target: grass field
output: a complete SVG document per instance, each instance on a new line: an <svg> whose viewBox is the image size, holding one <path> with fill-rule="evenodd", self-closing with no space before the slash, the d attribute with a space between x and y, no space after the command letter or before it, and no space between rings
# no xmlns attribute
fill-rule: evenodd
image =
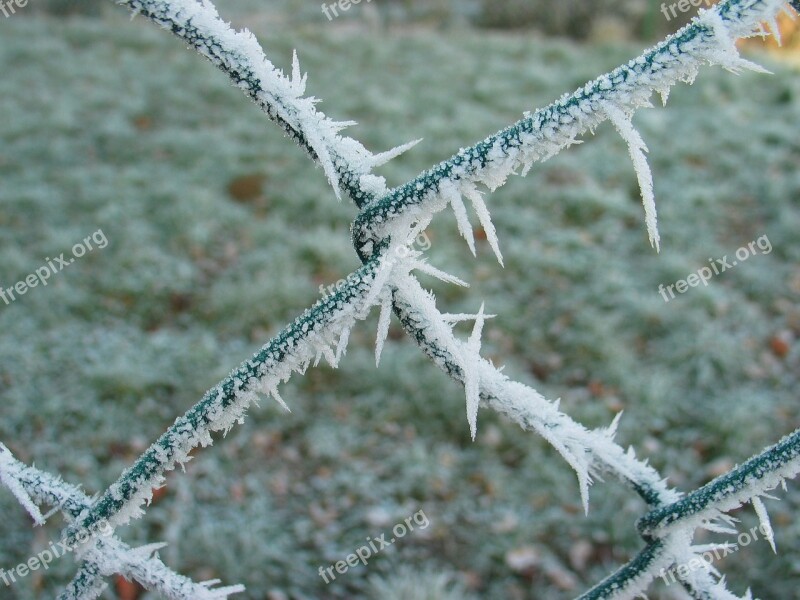
<svg viewBox="0 0 800 600"><path fill-rule="evenodd" d="M51 20L21 16L0 21L0 283L5 289L100 228L109 241L0 310L0 438L22 459L99 493L186 408L319 296L319 285L329 285L358 266L348 235L355 208L332 197L323 175L217 71L162 31L120 12L102 19ZM496 312L485 333L485 354L588 425L603 426L624 409L618 440L634 446L681 490L692 490L800 425L800 332L800 82L797 71L760 56L776 75L734 75L707 68L693 86L676 87L667 106L641 112L634 121L648 143L660 214L661 254L649 248L635 175L622 140L605 124L583 144L515 179L488 199L507 266L499 268L484 241L472 259L450 215L440 215L429 230L431 262L471 282L467 291L426 280L447 312ZM394 323L380 368L374 368L375 315L355 329L341 369L314 368L281 390L293 413L267 402L214 447L198 452L185 474L174 473L145 518L121 532L130 542L168 541L166 563L195 578L246 584L246 598L571 598L631 557L641 545L633 524L645 506L613 480L593 485L589 517L583 517L573 472L550 447L498 416L481 410L477 442L470 442L462 391L430 364ZM271 27L271 18L251 21L272 62L288 68L294 47L326 114L360 122L351 133L376 152L422 136L418 148L382 170L393 186L640 52L639 46L580 46L563 41L456 30L365 33L318 23ZM800 494L793 488L769 504L780 554L773 556L763 541L742 549L719 565L740 595L749 584L761 600L790 599L800 584ZM12 567L58 538L58 523L35 531L9 493L0 493L0 566ZM430 523L326 586L317 573L422 509ZM772 248L666 303L657 290L764 236ZM50 598L75 570L69 558L0 592L13 600ZM677 587L657 584L650 598L683 598ZM757 524L751 510L743 510L743 528ZM417 579L428 596L406 590Z"/></svg>

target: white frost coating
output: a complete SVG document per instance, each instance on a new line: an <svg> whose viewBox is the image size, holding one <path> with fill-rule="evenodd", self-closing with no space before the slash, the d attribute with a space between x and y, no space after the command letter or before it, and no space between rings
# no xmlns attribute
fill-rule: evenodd
<svg viewBox="0 0 800 600"><path fill-rule="evenodd" d="M631 116L610 103L606 103L603 109L618 132L628 145L629 153L635 169L645 211L645 219L650 243L658 252L660 239L657 226L657 217L653 187L653 178L645 154L648 150L641 136L633 126Z"/></svg>
<svg viewBox="0 0 800 600"><path fill-rule="evenodd" d="M387 282L390 278L394 269L397 267L397 263L387 262L377 271L374 278L369 287L368 292L363 300L361 309L362 313L362 318L366 317L366 313L374 304L379 303ZM393 246L389 251L390 253L393 249Z"/></svg>
<svg viewBox="0 0 800 600"><path fill-rule="evenodd" d="M469 287L469 284L456 276L439 269L427 262L427 259L414 259L411 265L413 269L429 275L446 283L450 283L462 287Z"/></svg>
<svg viewBox="0 0 800 600"><path fill-rule="evenodd" d="M723 549L731 546L727 544L712 544L700 546L687 545L679 551L673 552L674 563L684 568L673 571L678 580L687 583L692 589L704 591L705 597L715 600L754 600L750 590L746 590L745 595L741 597L729 591L726 586L726 580L713 565L707 562L702 556L703 552ZM691 565L703 565L695 568Z"/></svg>
<svg viewBox="0 0 800 600"><path fill-rule="evenodd" d="M420 138L381 153L372 155L370 159L370 164L372 168L381 166L410 150L423 140Z"/></svg>
<svg viewBox="0 0 800 600"><path fill-rule="evenodd" d="M441 315L443 320L447 323L452 325L459 322L472 321L478 318L477 314L458 313L458 314L445 313ZM482 316L485 319L495 318L497 316L495 315L486 314Z"/></svg>
<svg viewBox="0 0 800 600"><path fill-rule="evenodd" d="M487 240L500 265L504 266L502 255L499 248L499 243L496 231L487 207L480 192L474 185L468 184L462 186L462 192L470 201L486 234Z"/></svg>
<svg viewBox="0 0 800 600"><path fill-rule="evenodd" d="M262 385L262 388L266 394L270 396L276 400L280 406L284 408L287 412L291 412L290 408L283 399L280 394L277 388L277 384L265 389Z"/></svg>
<svg viewBox="0 0 800 600"><path fill-rule="evenodd" d="M464 346L462 356L462 368L464 375L464 383L466 398L466 411L472 440L475 441L477 430L477 416L480 399L480 391L479 368L475 358L480 359L481 338L484 322L484 304L482 303L476 318L470 338Z"/></svg>
<svg viewBox="0 0 800 600"><path fill-rule="evenodd" d="M475 257L476 253L474 235L473 230L468 217L465 205L462 200L460 191L453 183L445 182L440 185L440 192L445 201L451 205L453 212L455 216L459 232L466 241L471 252Z"/></svg>
<svg viewBox="0 0 800 600"><path fill-rule="evenodd" d="M103 535L104 528L98 536L76 549L76 557L97 567L100 576L123 575L142 584L146 589L157 593L164 597L176 600L196 599L201 600L213 600L223 598L245 590L241 585L210 589L172 571L157 558L151 556L152 552L164 544L152 544L143 548L133 549L113 535ZM36 504L49 505L61 511L68 522L72 521L78 512L89 507L93 501L76 487L66 483L54 476L19 462L0 443L0 458L4 471L12 477L16 485L24 490L26 497ZM106 586L96 578L92 578L80 587L73 582L70 588L76 598L96 597L96 593Z"/></svg>
<svg viewBox="0 0 800 600"><path fill-rule="evenodd" d="M622 417L623 411L619 411L615 416L610 425L606 429L606 435L611 441L615 438L619 423Z"/></svg>
<svg viewBox="0 0 800 600"><path fill-rule="evenodd" d="M170 570L160 559L156 551L167 544L158 543L130 549L115 538L105 539L100 538L83 548L78 554L79 558L97 565L102 576L121 574L127 579L138 582L146 589L155 591L168 600L215 600L227 598L231 595L244 592L245 588L241 585L235 585L219 588L211 588L207 585L214 582L196 583L189 579Z"/></svg>
<svg viewBox="0 0 800 600"><path fill-rule="evenodd" d="M644 593L660 571L665 570L679 561L679 557L684 555L691 542L691 533L680 532L670 536L664 540L664 548L655 558L648 569L638 577L627 580L625 585L616 592L605 597L609 600L627 600L631 598L644 596Z"/></svg>
<svg viewBox="0 0 800 600"><path fill-rule="evenodd" d="M765 40L770 34L775 40L778 46L782 46L782 39L779 25L776 17L766 20L768 27L769 25L770 33L763 36Z"/></svg>
<svg viewBox="0 0 800 600"><path fill-rule="evenodd" d="M778 487L785 484L785 480L794 478L800 471L800 455L779 467L769 471L763 478L750 477L744 486L736 489L732 486L711 505L703 510L696 513L655 529L652 534L659 537L664 536L677 529L694 529L700 527L709 528L709 525L720 519L726 520L731 518L724 514L732 511Z"/></svg>
<svg viewBox="0 0 800 600"><path fill-rule="evenodd" d="M340 334L336 349L336 358L337 364L346 353L346 351L352 326L344 326Z"/></svg>
<svg viewBox="0 0 800 600"><path fill-rule="evenodd" d="M307 74L301 74L298 56L296 50L293 50L292 65L291 87L294 94L301 96L305 93L307 80Z"/></svg>
<svg viewBox="0 0 800 600"><path fill-rule="evenodd" d="M766 74L772 73L758 64L742 58L735 45L736 36L732 33L722 19L717 10L706 10L701 12L697 20L711 28L718 45L709 49L706 54L707 60L737 74L745 70L749 70Z"/></svg>
<svg viewBox="0 0 800 600"><path fill-rule="evenodd" d="M466 391L468 420L474 440L480 395L485 394L487 405L513 418L524 428L535 430L548 440L577 472L584 508L588 511L588 489L593 476L606 469L647 490L660 506L680 498L648 465L612 442L620 414L608 428L591 431L576 423L532 389L509 380L478 354L484 321L483 306L476 317L472 334L466 343L454 338L451 325L463 315L440 315L431 294L424 292L408 270L443 274L415 256L403 261L402 268L381 269L358 283L356 298L340 304L285 342L281 357L266 357L255 376L236 382L233 402L224 408L221 390L204 415L208 418L199 428L178 418L168 445L150 447L159 472L124 483L137 490L131 498L119 482L109 489L108 497L128 500L111 522L119 522L140 513L139 503L152 497L152 488L163 484L163 472L189 460L188 451L195 446L211 444L211 431L226 431L243 419L246 408L257 400L256 391L267 389L281 403L276 386L323 356L335 367L346 349L350 328L377 301L382 307L375 355L378 360L388 326L387 289L392 287L429 338L450 355L434 357L438 365L452 358L458 364ZM642 56L628 64L630 77L604 76L570 96L564 95L554 110L537 113L533 131L522 131L509 146L495 138L482 160L467 160L470 151L460 153L462 160L437 182L438 194L418 183L419 205L400 206L393 214L383 215L370 228L392 235L393 244L408 243L409 235L431 220L431 215L451 203L460 229L474 254L475 244L462 196L471 199L492 248L502 265L496 233L476 186L481 183L492 190L502 185L511 173L554 155L574 142L576 137L609 117L627 141L640 184L651 243L659 249L651 174L644 155L646 147L630 121L635 110L647 105L654 90L665 96L675 81L691 81L702 63L718 64L733 71L760 68L739 57L732 39L752 32L755 17L770 17L783 2L750 2L740 23L724 23L716 9L702 13L696 24L705 25L713 34L661 47L648 71ZM386 192L385 180L369 173L370 169L408 149L412 143L380 155L371 155L357 141L337 135L348 123L336 123L315 110L315 98L304 98L306 78L293 54L291 78L286 78L269 63L250 32L236 32L220 21L210 0L127 1L132 7L158 6L165 12L155 20L168 18L192 30L189 39L205 39L198 49L215 63L249 75L239 86L248 90L257 79L260 89L252 94L260 105L308 143L339 196L340 176L359 182L363 190L378 196ZM660 534L667 550L657 562L696 554L689 545L695 526L717 527L726 506L751 500L763 524L767 513L758 496L772 485L783 484L791 466L731 494L695 519L684 519ZM715 597L732 599L723 582L698 577L699 588ZM625 597L653 578L652 570L625 583ZM139 560L149 557L152 547L128 555Z"/></svg>
<svg viewBox="0 0 800 600"><path fill-rule="evenodd" d="M732 535L736 535L738 531L735 525L738 520L728 515L722 514L717 521L711 521L701 524L700 528L715 533Z"/></svg>
<svg viewBox="0 0 800 600"><path fill-rule="evenodd" d="M151 476L138 478L131 483L131 474L127 470L107 491L108 496L118 502L125 501L113 513L102 516L115 527L143 515L142 504L151 502L153 489L164 485L164 473L187 461L191 450L199 445L207 446L212 444L211 432L220 431L227 432L234 424L243 422L246 409L258 400L257 392L271 394L283 407L288 408L277 392L277 385L288 380L295 372L304 372L309 364L324 357L334 368L343 353L348 339L346 334L356 321L364 319L373 305L380 302L387 283L396 270L407 273L413 262L410 258L374 265L366 275L350 274L344 289L352 296L350 302L340 302L329 308L324 316L312 324L306 323L302 328L302 335L294 334L285 343L284 354L281 359L271 353L258 365L252 359L245 364L257 369L258 377L245 381L234 378L234 397L227 407L222 407L223 395L219 386L209 393L217 395L210 404L204 406L205 420L198 426L193 428L186 415L179 417L164 436L151 446L146 453L156 459L158 465L149 469ZM322 298L315 307L327 307L328 300ZM121 490L132 483L133 491L124 495ZM268 352L268 343L261 352Z"/></svg>
<svg viewBox="0 0 800 600"><path fill-rule="evenodd" d="M601 469L617 474L624 480L648 486L665 505L681 498L680 494L669 488L655 470L637 459L632 450L626 452L610 439L607 429L590 431L557 409L557 404L547 400L532 388L510 380L488 361L475 352L470 352L468 346L454 337L450 322L461 319L462 315L445 317L437 309L433 298L422 288L414 277L408 275L394 279L395 296L402 307L406 307L430 340L446 350L459 361L459 366L469 365L470 371L466 376L479 384L477 388L488 396L487 405L508 416L527 430L534 430L555 447L577 474L584 508L588 511L588 491L592 472Z"/></svg>
<svg viewBox="0 0 800 600"><path fill-rule="evenodd" d="M438 179L439 193L432 193L431 189L420 184L411 191L412 201L400 205L382 219L367 226L378 238L398 232L393 223L412 215L414 219L427 219L453 201L453 187L463 192L482 184L493 190L502 184L510 174L520 170L523 176L535 162L544 161L577 142L576 137L592 130L611 116L606 110L610 105L627 116L619 122L625 131L632 134L626 140L640 141L634 130L624 125L638 109L651 106L652 92L658 92L665 104L671 87L680 82L692 83L702 65L717 65L735 72L745 69L768 73L764 68L741 57L734 43L736 38L750 36L761 20L772 18L786 6L784 0L765 0L749 7L740 21L725 23L719 15L719 5L701 12L692 23L661 44L627 63L627 76L622 77L620 69L601 76L571 94L564 94L558 101L535 113L525 113L525 117L533 121L531 131L521 130L515 143L503 148L498 138L493 140L484 160L478 161L469 155L470 150L462 150L450 161L447 177ZM644 144L635 143L630 147L643 195L649 237L652 245L658 250L658 235L651 177L643 154ZM697 35L678 44L677 40L689 27L704 28L713 35ZM453 203L460 231L465 232L463 212ZM647 64L644 57L654 51L652 62Z"/></svg>
<svg viewBox="0 0 800 600"><path fill-rule="evenodd" d="M655 578L665 576L668 570L678 580L686 583L693 589L701 593L701 597L716 600L754 600L749 588L742 597L733 594L726 587L726 580L712 564L708 564L703 558L703 552L733 547L729 544L692 545L693 532L682 530L670 534L664 540L664 547L646 572L636 579L627 580L626 585L607 597L622 600L627 600L634 597L645 597L644 592ZM693 568L689 565L703 564L703 567ZM675 566L684 566L678 570Z"/></svg>
<svg viewBox="0 0 800 600"><path fill-rule="evenodd" d="M380 360L385 341L388 337L392 307L392 301L391 294L387 292L382 300L377 330L375 353L376 368L380 364Z"/></svg>
<svg viewBox="0 0 800 600"><path fill-rule="evenodd" d="M774 531L771 525L767 510L762 500L758 496L751 498L751 503L759 519L761 529L773 552L777 554L777 551L774 536Z"/></svg>
<svg viewBox="0 0 800 600"><path fill-rule="evenodd" d="M246 29L238 31L222 20L212 2L192 0L176 0L149 2L142 0L124 0L125 4L138 11L146 9L155 13L153 19L164 27L177 28L176 34L193 44L195 49L217 66L229 73L250 74L250 81L234 79L235 83L252 97L264 111L279 118L297 134L303 137L311 148L338 198L340 198L340 172L344 171L356 176L367 175L374 168L401 154L417 144L416 140L375 156L351 137L340 136L338 132L355 123L333 121L315 107L317 98L303 96L306 89L307 75L301 73L297 52L293 52L291 76L287 77L268 60L254 35ZM258 89L251 88L254 80L258 81Z"/></svg>
<svg viewBox="0 0 800 600"><path fill-rule="evenodd" d="M20 465L14 458L12 454L4 444L0 443L0 482L7 487L31 517L36 525L40 526L45 524L45 520L36 504L31 498L18 478Z"/></svg>

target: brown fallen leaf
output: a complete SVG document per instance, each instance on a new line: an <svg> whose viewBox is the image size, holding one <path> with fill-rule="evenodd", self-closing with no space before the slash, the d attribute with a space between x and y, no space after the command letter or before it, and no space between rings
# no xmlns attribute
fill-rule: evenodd
<svg viewBox="0 0 800 600"><path fill-rule="evenodd" d="M771 338L770 343L770 347L773 353L777 356L781 358L787 356L790 350L790 345L784 336L776 335Z"/></svg>
<svg viewBox="0 0 800 600"><path fill-rule="evenodd" d="M261 174L257 173L253 173L236 177L229 182L227 190L232 199L241 202L251 202L262 196L265 177Z"/></svg>
<svg viewBox="0 0 800 600"><path fill-rule="evenodd" d="M138 600L145 589L137 582L130 581L120 575L115 575L115 588L117 596L120 600Z"/></svg>

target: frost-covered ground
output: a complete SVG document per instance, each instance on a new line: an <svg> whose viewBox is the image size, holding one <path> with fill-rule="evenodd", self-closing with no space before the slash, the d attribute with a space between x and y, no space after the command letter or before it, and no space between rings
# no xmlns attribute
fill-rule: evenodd
<svg viewBox="0 0 800 600"><path fill-rule="evenodd" d="M0 28L0 286L7 288L100 228L108 241L7 306L0 300L0 438L21 458L98 493L177 416L330 285L357 266L348 231L355 209L332 198L323 174L215 70L165 33L121 13L104 20L3 19ZM484 352L588 425L605 425L623 408L619 441L635 446L680 489L691 490L800 425L800 234L800 83L795 70L770 62L774 76L703 71L694 87L678 86L666 107L641 112L634 121L650 146L663 248L659 256L648 245L638 188L625 145L609 127L488 197L507 267L498 268L485 241L472 260L450 215L440 215L429 231L431 262L473 283L469 291L430 283L448 312L476 312L482 300L498 317L486 324ZM583 516L574 473L551 448L495 415L482 410L478 440L471 443L460 391L393 327L380 368L374 369L375 316L354 330L347 356L338 372L321 366L281 390L293 413L267 402L214 447L197 452L185 475L176 472L145 518L123 532L130 542L166 540L165 561L194 578L246 584L248 598L414 597L402 587L420 576L433 597L569 598L610 572L641 547L633 525L644 506L615 482L594 484L589 517ZM332 117L360 121L351 132L376 152L422 136L426 141L382 171L393 185L639 53L640 47L580 47L564 42L461 32L352 33L345 26L303 24L242 12L277 65L288 68L293 47L309 75L309 89ZM769 506L777 533L778 557L760 540L719 564L740 594L750 584L762 600L791 598L800 583L800 497L796 485ZM0 493L0 567L11 568L58 537L57 526L35 531L9 493ZM430 523L328 585L316 574L421 510ZM772 247L666 304L657 290L764 236ZM74 571L69 558L0 592L14 599L48 598ZM652 598L682 597L674 586L654 586ZM746 530L758 523L747 509L740 514Z"/></svg>

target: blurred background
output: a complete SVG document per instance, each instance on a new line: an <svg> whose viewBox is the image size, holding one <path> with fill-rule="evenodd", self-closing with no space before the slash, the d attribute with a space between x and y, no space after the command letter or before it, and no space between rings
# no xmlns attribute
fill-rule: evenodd
<svg viewBox="0 0 800 600"><path fill-rule="evenodd" d="M220 73L173 37L106 0L41 0L0 21L0 285L7 288L100 228L109 241L0 310L0 438L21 459L82 485L88 494L102 492L173 420L335 282L358 266L348 231L356 209L346 201L337 204L321 172ZM648 245L637 182L624 144L609 125L488 197L506 263L498 267L484 240L471 258L449 212L438 216L428 230L430 262L472 283L466 290L427 280L444 312L476 312L482 302L497 316L485 328L483 353L589 426L605 426L624 409L617 440L632 445L681 491L697 488L800 425L800 242L799 40L785 18L783 47L753 39L742 49L775 75L703 70L694 85L674 88L667 106L639 112L634 121L649 146L663 243L659 255ZM542 440L488 411L480 411L477 442L470 442L462 390L439 372L394 323L379 369L373 361L376 314L356 327L341 368L316 367L280 389L292 414L267 401L214 447L197 452L186 473L172 473L145 517L120 532L130 543L168 541L162 555L169 565L194 578L246 584L244 598L278 600L316 598L497 598L558 600L574 597L632 557L642 545L633 525L646 507L615 480L593 484L589 516L584 516L573 471ZM629 59L689 19L696 9L667 20L656 1L372 0L328 20L319 2L288 0L217 0L222 16L256 33L271 61L286 70L294 48L325 113L358 123L349 132L375 152L423 137L414 150L380 170L393 186ZM716 563L740 596L749 585L761 600L794 598L800 582L800 493L794 484L768 504L779 550L775 557L762 539ZM0 566L9 569L58 539L60 520L36 530L8 492L0 492ZM430 523L327 585L317 573L422 509ZM774 247L667 303L657 291L762 236ZM76 570L69 556L0 592L13 600L51 598ZM118 578L103 597L128 600L153 597ZM684 599L682 590L659 581L651 587L651 599ZM745 531L758 523L750 507L735 513ZM699 535L698 542L725 541L723 536Z"/></svg>

